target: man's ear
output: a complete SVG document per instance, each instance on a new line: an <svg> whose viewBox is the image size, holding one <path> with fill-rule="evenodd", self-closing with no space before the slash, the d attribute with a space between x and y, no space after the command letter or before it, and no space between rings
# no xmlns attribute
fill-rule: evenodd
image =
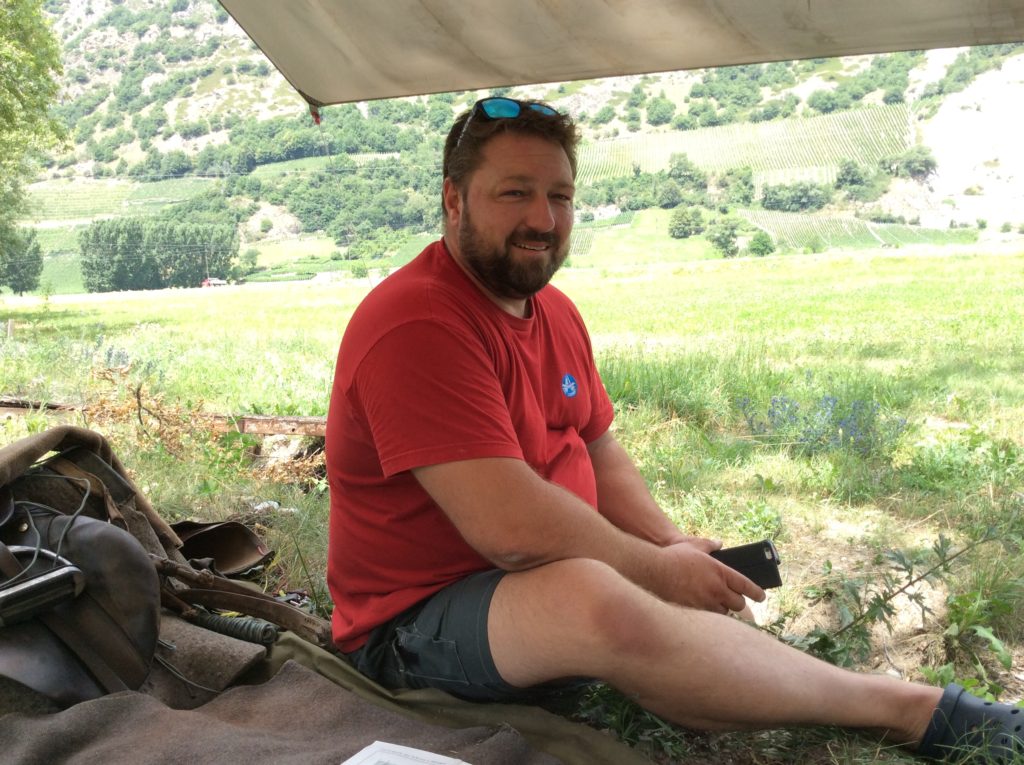
<svg viewBox="0 0 1024 765"><path fill-rule="evenodd" d="M446 177L443 182L443 188L442 190L447 224L457 229L462 211L462 199L460 191L451 179Z"/></svg>

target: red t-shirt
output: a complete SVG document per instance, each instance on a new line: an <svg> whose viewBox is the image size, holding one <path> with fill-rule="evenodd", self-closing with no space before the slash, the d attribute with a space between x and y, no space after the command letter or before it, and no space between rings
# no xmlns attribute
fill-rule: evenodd
<svg viewBox="0 0 1024 765"><path fill-rule="evenodd" d="M504 457L523 459L545 478L568 489L596 508L596 483L586 444L606 432L613 418L612 407L595 367L588 335L580 315L568 298L550 284L532 298L532 315L524 320L510 315L493 304L462 271L440 241L427 247L415 260L377 286L355 311L340 346L327 425L327 464L331 502L328 583L334 605L333 638L346 653L362 646L370 630L458 579L494 566L471 548L410 472L412 468L471 458Z"/></svg>

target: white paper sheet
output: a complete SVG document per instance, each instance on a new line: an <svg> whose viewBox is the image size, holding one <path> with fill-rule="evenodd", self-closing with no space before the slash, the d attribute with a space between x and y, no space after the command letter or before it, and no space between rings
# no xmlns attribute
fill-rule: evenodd
<svg viewBox="0 0 1024 765"><path fill-rule="evenodd" d="M464 761L418 749L379 741L374 742L339 765L470 765Z"/></svg>

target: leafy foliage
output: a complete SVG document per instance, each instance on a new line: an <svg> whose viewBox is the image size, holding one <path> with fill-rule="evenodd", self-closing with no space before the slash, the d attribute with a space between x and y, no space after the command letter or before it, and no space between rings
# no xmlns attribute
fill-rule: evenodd
<svg viewBox="0 0 1024 765"><path fill-rule="evenodd" d="M43 15L39 0L9 0L0 7L0 101L0 232L7 237L15 236L9 230L13 221L24 209L23 183L33 177L35 170L31 163L34 155L57 145L63 140L64 132L48 111L58 92L58 79L62 72L59 48Z"/></svg>
<svg viewBox="0 0 1024 765"><path fill-rule="evenodd" d="M734 218L726 217L718 220L709 228L706 237L715 249L725 258L735 257L739 252L737 240L740 221Z"/></svg>
<svg viewBox="0 0 1024 765"><path fill-rule="evenodd" d="M749 247L751 254L761 257L768 255L775 251L775 245L770 235L764 231L759 231L755 233L750 242Z"/></svg>
<svg viewBox="0 0 1024 765"><path fill-rule="evenodd" d="M662 93L657 97L650 99L647 103L647 122L653 126L664 125L670 123L676 111L676 105Z"/></svg>
<svg viewBox="0 0 1024 765"><path fill-rule="evenodd" d="M891 175L898 177L908 177L918 181L924 181L937 170L937 163L930 149L923 145L917 145L898 155L887 158L882 161L883 168Z"/></svg>
<svg viewBox="0 0 1024 765"><path fill-rule="evenodd" d="M821 209L831 201L832 192L830 186L803 181L793 184L767 185L763 188L761 203L765 209L789 212L795 212Z"/></svg>
<svg viewBox="0 0 1024 765"><path fill-rule="evenodd" d="M905 92L909 85L909 72L923 58L923 53L919 51L875 57L867 69L853 76L841 80L834 89L823 89L815 91L808 96L807 103L809 107L823 113L828 113L849 108L859 102L869 93L883 90L883 103L892 104L903 102Z"/></svg>
<svg viewBox="0 0 1024 765"><path fill-rule="evenodd" d="M684 153L672 154L669 160L668 176L682 186L697 191L703 191L707 189L708 178L706 173L702 170Z"/></svg>
<svg viewBox="0 0 1024 765"><path fill-rule="evenodd" d="M207 276L226 278L238 254L239 244L236 229L232 225L192 223L140 218L124 218L93 223L80 236L82 271L86 288L91 292L159 289L169 287L195 287Z"/></svg>
<svg viewBox="0 0 1024 765"><path fill-rule="evenodd" d="M43 259L41 246L37 240L35 230L19 231L12 228L0 228L0 286L7 286L15 293L20 295L38 288L43 267Z"/></svg>
<svg viewBox="0 0 1024 765"><path fill-rule="evenodd" d="M686 238L703 232L705 227L702 213L699 207L681 206L674 210L670 219L668 233L673 238Z"/></svg>

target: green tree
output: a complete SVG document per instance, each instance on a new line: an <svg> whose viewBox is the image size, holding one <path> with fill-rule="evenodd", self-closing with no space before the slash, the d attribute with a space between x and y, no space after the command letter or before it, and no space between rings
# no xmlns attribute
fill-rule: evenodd
<svg viewBox="0 0 1024 765"><path fill-rule="evenodd" d="M686 238L704 232L704 226L703 216L699 207L691 207L679 206L673 212L669 224L669 235L674 238Z"/></svg>
<svg viewBox="0 0 1024 765"><path fill-rule="evenodd" d="M753 171L749 165L731 168L719 178L717 184L724 193L726 200L730 203L743 206L748 206L752 204L755 190L753 179Z"/></svg>
<svg viewBox="0 0 1024 765"><path fill-rule="evenodd" d="M675 181L669 179L661 183L657 192L657 200L658 206L664 209L669 209L674 208L682 202L682 195L679 186Z"/></svg>
<svg viewBox="0 0 1024 765"><path fill-rule="evenodd" d="M923 145L917 145L898 155L882 160L883 169L891 175L898 177L909 177L918 181L923 181L937 170L937 163L930 149Z"/></svg>
<svg viewBox="0 0 1024 765"><path fill-rule="evenodd" d="M739 225L739 221L733 218L721 218L708 229L707 239L717 251L727 258L735 257L739 252L737 240Z"/></svg>
<svg viewBox="0 0 1024 765"><path fill-rule="evenodd" d="M763 190L761 203L765 209L789 212L796 212L821 209L831 201L833 191L832 186L803 181L792 184L766 185Z"/></svg>
<svg viewBox="0 0 1024 765"><path fill-rule="evenodd" d="M20 295L38 288L43 266L42 250L34 231L20 232L13 228L0 231L0 286L7 286L16 294Z"/></svg>
<svg viewBox="0 0 1024 765"><path fill-rule="evenodd" d="M770 235L766 232L762 230L754 234L749 245L749 249L752 254L759 257L765 256L775 251L775 245Z"/></svg>
<svg viewBox="0 0 1024 765"><path fill-rule="evenodd" d="M868 173L862 167L852 160L842 160L840 163L835 183L836 188L842 188L854 186L864 186L869 180Z"/></svg>
<svg viewBox="0 0 1024 765"><path fill-rule="evenodd" d="M676 110L676 105L662 94L660 96L650 99L647 103L647 120L650 125L655 126L667 124L671 122Z"/></svg>
<svg viewBox="0 0 1024 765"><path fill-rule="evenodd" d="M16 220L25 210L24 182L31 179L35 173L32 161L36 155L62 144L65 136L63 128L49 113L49 107L55 101L59 88L58 79L62 73L59 47L42 12L40 0L6 0L0 6L0 230L6 230L5 238L15 236L10 230Z"/></svg>
<svg viewBox="0 0 1024 765"><path fill-rule="evenodd" d="M81 264L85 288L91 292L158 289L169 287L195 287L207 276L227 278L238 255L239 244L235 224L190 222L197 216L178 215L176 219L121 218L93 223L80 236Z"/></svg>
<svg viewBox="0 0 1024 765"><path fill-rule="evenodd" d="M643 106L646 100L646 96L643 84L638 82L633 88L630 93L627 100L627 107L638 108Z"/></svg>
<svg viewBox="0 0 1024 765"><path fill-rule="evenodd" d="M704 191L707 187L707 174L691 161L685 153L670 155L668 176L685 188L689 188L699 191Z"/></svg>
<svg viewBox="0 0 1024 765"><path fill-rule="evenodd" d="M811 108L816 110L824 114L844 109L849 108L850 104L850 98L842 92L827 90L817 90L810 94L807 100L807 105Z"/></svg>
<svg viewBox="0 0 1024 765"><path fill-rule="evenodd" d="M595 113L592 119L592 123L595 125L602 125L612 121L615 117L615 109L610 105L605 105Z"/></svg>

